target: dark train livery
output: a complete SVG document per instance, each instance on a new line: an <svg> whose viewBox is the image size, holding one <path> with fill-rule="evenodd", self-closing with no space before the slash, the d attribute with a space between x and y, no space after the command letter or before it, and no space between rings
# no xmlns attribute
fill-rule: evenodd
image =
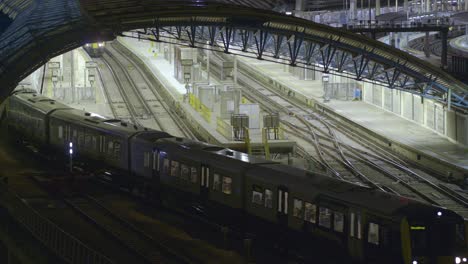
<svg viewBox="0 0 468 264"><path fill-rule="evenodd" d="M98 42L94 43L89 43L84 45L83 47L91 57L101 57L102 53L103 54L105 47L105 42Z"/></svg>
<svg viewBox="0 0 468 264"><path fill-rule="evenodd" d="M196 208L212 216L216 216L248 230L253 229L264 237L269 237L311 251L316 245L329 245L330 251L344 254L361 263L402 263L406 264L429 263L464 263L467 257L466 228L463 218L449 210L337 180L317 173L309 172L220 147L172 136L163 132L155 131L74 109L50 99L27 91L18 91L8 99L6 116L10 128L17 132L25 139L39 147L66 155L72 141L77 159L84 161L87 167L106 168L108 177L113 181L131 188L143 196L160 201L166 205L176 205L180 208Z"/></svg>

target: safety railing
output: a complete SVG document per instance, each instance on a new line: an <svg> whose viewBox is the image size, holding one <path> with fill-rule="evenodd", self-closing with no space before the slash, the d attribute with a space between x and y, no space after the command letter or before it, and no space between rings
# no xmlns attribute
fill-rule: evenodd
<svg viewBox="0 0 468 264"><path fill-rule="evenodd" d="M90 248L72 235L66 232L49 220L41 215L23 200L15 194L4 191L1 199L7 202L6 206L14 219L18 222L46 247L54 253L65 262L75 264L81 263L104 264L109 264L114 263L112 260Z"/></svg>
<svg viewBox="0 0 468 264"><path fill-rule="evenodd" d="M230 140L234 139L233 138L232 134L233 132L233 127L227 122L221 118L219 117L217 117L217 131L227 139Z"/></svg>
<svg viewBox="0 0 468 264"><path fill-rule="evenodd" d="M211 116L212 114L210 109L206 106L193 94L189 94L189 102L192 107L198 112L199 112L204 119L209 123L211 123Z"/></svg>

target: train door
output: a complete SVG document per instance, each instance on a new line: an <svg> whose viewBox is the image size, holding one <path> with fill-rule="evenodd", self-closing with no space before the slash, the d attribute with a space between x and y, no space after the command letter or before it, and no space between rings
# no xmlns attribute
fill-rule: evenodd
<svg viewBox="0 0 468 264"><path fill-rule="evenodd" d="M278 201L277 213L278 223L282 226L286 227L288 224L288 210L289 192L287 188L283 187L278 187L278 193L277 197L278 197L277 201Z"/></svg>
<svg viewBox="0 0 468 264"><path fill-rule="evenodd" d="M208 200L209 196L210 178L210 169L208 165L202 164L201 167L201 171L200 190L200 195L201 199L205 201Z"/></svg>
<svg viewBox="0 0 468 264"><path fill-rule="evenodd" d="M155 197L156 195L157 198L160 193L160 186L161 188L160 181L161 159L160 155L161 155L160 151L156 149L153 152L152 172L152 187Z"/></svg>
<svg viewBox="0 0 468 264"><path fill-rule="evenodd" d="M349 221L348 222L348 250L350 255L354 259L363 260L363 226L362 215L360 211L350 209L348 217Z"/></svg>

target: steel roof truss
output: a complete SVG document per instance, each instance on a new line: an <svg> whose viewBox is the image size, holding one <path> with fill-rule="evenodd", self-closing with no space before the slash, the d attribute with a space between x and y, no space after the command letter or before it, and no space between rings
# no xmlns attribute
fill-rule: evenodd
<svg viewBox="0 0 468 264"><path fill-rule="evenodd" d="M296 61L303 42L303 37L301 36L292 35L287 41L287 44L289 49L290 61L290 65L295 66L296 66Z"/></svg>
<svg viewBox="0 0 468 264"><path fill-rule="evenodd" d="M265 50L265 46L267 42L268 34L269 36L268 32L261 30L259 30L253 34L254 36L254 40L256 45L257 51L257 59L263 59L262 57Z"/></svg>

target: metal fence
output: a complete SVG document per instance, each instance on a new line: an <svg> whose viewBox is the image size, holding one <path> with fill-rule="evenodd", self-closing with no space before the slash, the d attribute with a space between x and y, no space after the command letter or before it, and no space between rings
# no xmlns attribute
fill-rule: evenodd
<svg viewBox="0 0 468 264"><path fill-rule="evenodd" d="M357 84L353 83L327 83L325 84L324 85L324 89L325 95L323 96L327 99L346 100L361 100L361 92L360 88L357 87Z"/></svg>
<svg viewBox="0 0 468 264"><path fill-rule="evenodd" d="M7 203L7 207L12 217L17 221L45 246L65 262L75 264L81 263L98 264L110 264L114 262L102 254L90 248L72 235L66 232L49 220L41 215L18 196L9 192L4 192L2 199Z"/></svg>

